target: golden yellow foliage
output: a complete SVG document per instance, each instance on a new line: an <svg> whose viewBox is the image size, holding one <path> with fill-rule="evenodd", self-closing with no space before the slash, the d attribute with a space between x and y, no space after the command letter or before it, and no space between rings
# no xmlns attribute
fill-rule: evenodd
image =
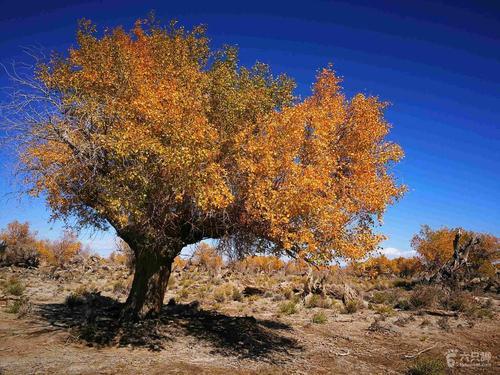
<svg viewBox="0 0 500 375"><path fill-rule="evenodd" d="M275 256L249 256L237 262L235 266L239 271L244 272L264 272L269 273L281 270L285 267L285 262Z"/></svg>
<svg viewBox="0 0 500 375"><path fill-rule="evenodd" d="M99 36L90 21L81 21L75 48L70 49L67 57L57 56L37 68L35 81L47 99L43 104L49 114L30 124L26 134L27 147L22 152L23 167L33 195L44 194L56 218L76 217L81 225L105 227L108 222L135 251L146 248L172 260L183 246L211 237L216 238L236 236L265 240L269 248L277 254L287 254L321 264L339 258L361 258L385 237L373 233L372 228L381 219L386 207L404 192L388 171L389 165L404 156L401 147L384 139L391 128L384 118L385 103L360 93L349 99L343 94L338 77L331 67L319 71L311 96L299 102L293 95L294 81L283 75L275 78L265 64L257 64L251 68L240 67L234 47L211 53L203 28L187 31L172 24L165 28L152 21L138 20L130 32L118 27Z"/></svg>
<svg viewBox="0 0 500 375"><path fill-rule="evenodd" d="M181 270L186 266L187 262L186 260L181 258L182 257L177 256L176 258L175 256L173 263L172 270Z"/></svg>
<svg viewBox="0 0 500 375"><path fill-rule="evenodd" d="M60 238L54 241L40 241L37 248L42 260L48 264L60 267L63 267L66 263L77 255L82 251L82 245L74 232L68 231L64 231Z"/></svg>

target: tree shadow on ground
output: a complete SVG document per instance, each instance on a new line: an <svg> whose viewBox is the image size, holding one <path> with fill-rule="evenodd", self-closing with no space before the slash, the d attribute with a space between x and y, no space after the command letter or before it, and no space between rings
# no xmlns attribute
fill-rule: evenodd
<svg viewBox="0 0 500 375"><path fill-rule="evenodd" d="M153 350L161 350L170 342L191 336L212 345L212 353L275 363L285 360L294 352L302 349L295 339L288 337L283 333L293 330L289 325L276 321L255 319L254 317L233 317L214 311L200 309L197 302L186 304L176 304L171 302L163 308L161 313L156 319L148 319L138 322L120 323L119 318L121 304L114 299L96 294L75 306L64 304L44 304L38 306L38 314L54 326L69 330L72 338L83 342L90 346L120 346L141 347Z"/></svg>

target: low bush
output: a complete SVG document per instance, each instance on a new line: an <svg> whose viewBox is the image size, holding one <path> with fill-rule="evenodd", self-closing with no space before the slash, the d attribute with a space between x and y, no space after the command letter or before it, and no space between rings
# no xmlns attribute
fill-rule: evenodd
<svg viewBox="0 0 500 375"><path fill-rule="evenodd" d="M397 302L399 295L397 292L393 291L376 291L370 299L370 302L378 304L384 304L393 305Z"/></svg>
<svg viewBox="0 0 500 375"><path fill-rule="evenodd" d="M234 301L242 301L243 297L242 293L240 291L237 287L233 287L231 296Z"/></svg>
<svg viewBox="0 0 500 375"><path fill-rule="evenodd" d="M14 277L11 277L4 286L4 291L8 294L16 296L20 296L24 293L25 287L22 282L18 279Z"/></svg>
<svg viewBox="0 0 500 375"><path fill-rule="evenodd" d="M327 321L328 320L326 314L322 311L315 313L312 318L312 322L316 324L325 324Z"/></svg>
<svg viewBox="0 0 500 375"><path fill-rule="evenodd" d="M331 306L331 300L329 299L316 294L312 294L308 296L307 296L304 302L304 306L307 308L313 308L317 307L322 308L330 308Z"/></svg>
<svg viewBox="0 0 500 375"><path fill-rule="evenodd" d="M443 359L434 357L423 357L414 361L407 371L407 375L441 375L445 374L446 365Z"/></svg>
<svg viewBox="0 0 500 375"><path fill-rule="evenodd" d="M375 312L381 315L386 316L391 316L395 314L394 308L392 306L384 305L386 304L383 304L379 305L375 305L373 308Z"/></svg>
<svg viewBox="0 0 500 375"><path fill-rule="evenodd" d="M472 315L477 318L483 319L484 318L493 319L495 315L493 311L489 308L480 308L474 311L473 311Z"/></svg>
<svg viewBox="0 0 500 375"><path fill-rule="evenodd" d="M20 299L16 300L11 304L7 307L6 312L8 313L17 314L17 318L22 318L30 312L32 308L32 304L30 303L29 299L25 297L21 297Z"/></svg>
<svg viewBox="0 0 500 375"><path fill-rule="evenodd" d="M282 290L282 292L283 296L287 299L291 299L294 295L293 289L288 287Z"/></svg>
<svg viewBox="0 0 500 375"><path fill-rule="evenodd" d="M395 308L398 308L402 310L411 310L413 307L409 299L407 298L399 298L394 305Z"/></svg>
<svg viewBox="0 0 500 375"><path fill-rule="evenodd" d="M280 304L279 308L279 312L286 315L290 315L294 314L298 311L296 303L292 302L294 301L289 301L281 304Z"/></svg>
<svg viewBox="0 0 500 375"><path fill-rule="evenodd" d="M225 301L226 299L226 293L224 289L222 288L218 288L214 291L213 296L214 300L217 302L221 303Z"/></svg>
<svg viewBox="0 0 500 375"><path fill-rule="evenodd" d="M345 312L349 314L352 314L358 311L360 303L356 300L350 300L352 301L348 301L345 305Z"/></svg>

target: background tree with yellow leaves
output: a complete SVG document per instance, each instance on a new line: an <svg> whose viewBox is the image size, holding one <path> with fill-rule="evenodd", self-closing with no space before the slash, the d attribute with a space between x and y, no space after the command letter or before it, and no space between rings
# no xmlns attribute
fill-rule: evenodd
<svg viewBox="0 0 500 375"><path fill-rule="evenodd" d="M21 167L31 194L45 197L55 219L76 219L76 226L112 227L135 253L135 272L132 287L123 312L124 317L136 318L160 312L173 260L183 247L206 238L221 239L222 244L252 252L263 251L324 264L336 258L361 258L384 238L371 230L388 205L402 194L404 189L396 184L387 168L403 156L400 146L385 140L390 127L384 118L386 103L359 93L349 100L342 92L339 79L330 67L319 72L311 96L300 101L293 95L294 81L283 75L273 76L265 64L258 63L251 68L239 67L236 49L230 47L212 52L203 28L197 27L190 32L172 23L166 28L153 21L139 20L131 31L118 28L99 34L90 21L82 21L77 32L77 44L64 55L54 54L49 61L39 61L32 78L13 73L12 77L20 86L9 108L7 119L14 123L20 153Z"/></svg>
<svg viewBox="0 0 500 375"><path fill-rule="evenodd" d="M38 266L40 259L39 249L41 248L41 241L38 240L36 236L37 234L30 229L29 222L21 223L17 221L10 222L5 229L0 230L0 265L4 265L8 266L13 265L22 265L32 267Z"/></svg>
<svg viewBox="0 0 500 375"><path fill-rule="evenodd" d="M496 275L498 262L500 258L500 241L498 237L487 233L479 233L459 228L452 229L445 227L438 229L433 229L427 225L423 225L419 233L414 236L412 240L412 246L419 255L428 270L434 271L440 268L454 256L454 241L457 234L460 230L459 246L465 245L473 239L477 239L477 245L473 247L468 255L467 263L467 267L463 272L463 277L493 277Z"/></svg>

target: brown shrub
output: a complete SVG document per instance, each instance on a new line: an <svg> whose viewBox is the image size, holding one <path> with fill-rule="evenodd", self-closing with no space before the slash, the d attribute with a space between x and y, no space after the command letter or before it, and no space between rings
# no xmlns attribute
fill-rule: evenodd
<svg viewBox="0 0 500 375"><path fill-rule="evenodd" d="M476 309L478 305L471 293L460 291L454 291L442 301L442 305L447 309L460 312L469 313Z"/></svg>
<svg viewBox="0 0 500 375"><path fill-rule="evenodd" d="M440 303L445 297L445 292L441 288L434 286L423 285L414 289L410 297L409 301L412 307L416 309L421 308L425 308L434 307L440 304Z"/></svg>

